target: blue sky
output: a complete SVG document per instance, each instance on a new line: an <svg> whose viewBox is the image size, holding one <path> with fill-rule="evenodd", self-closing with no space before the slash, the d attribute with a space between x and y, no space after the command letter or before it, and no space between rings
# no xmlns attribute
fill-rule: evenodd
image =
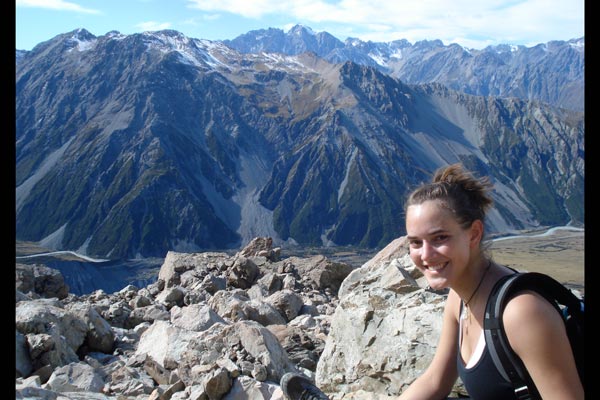
<svg viewBox="0 0 600 400"><path fill-rule="evenodd" d="M332 0L16 0L15 31L17 49L30 50L37 44L59 35L83 27L98 37L114 30L127 34L173 28L191 38L215 40L232 39L251 30L273 28L286 30L298 23L310 27L316 32L327 31L341 40L352 37L379 42L407 39L411 43L421 40L441 39L445 44L457 43L469 48L480 49L488 45L507 44L531 46L553 40L567 40L584 36L584 0Z"/></svg>

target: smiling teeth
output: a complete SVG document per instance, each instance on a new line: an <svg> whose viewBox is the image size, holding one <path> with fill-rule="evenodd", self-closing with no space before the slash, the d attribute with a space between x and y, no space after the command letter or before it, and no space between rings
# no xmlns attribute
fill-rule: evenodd
<svg viewBox="0 0 600 400"><path fill-rule="evenodd" d="M430 270L436 271L441 269L447 264L442 264L440 265L429 265L427 268Z"/></svg>

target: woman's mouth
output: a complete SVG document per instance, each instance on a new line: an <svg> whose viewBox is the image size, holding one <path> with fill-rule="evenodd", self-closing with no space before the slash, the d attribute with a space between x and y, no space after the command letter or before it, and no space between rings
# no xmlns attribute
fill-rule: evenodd
<svg viewBox="0 0 600 400"><path fill-rule="evenodd" d="M426 269L433 272L437 272L443 269L447 266L448 262L444 263L428 265L425 266Z"/></svg>

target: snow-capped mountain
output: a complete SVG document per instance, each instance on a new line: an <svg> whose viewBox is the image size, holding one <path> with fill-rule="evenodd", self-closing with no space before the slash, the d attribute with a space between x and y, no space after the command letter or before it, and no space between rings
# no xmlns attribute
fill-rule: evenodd
<svg viewBox="0 0 600 400"><path fill-rule="evenodd" d="M584 61L585 45L584 38L544 43L531 47L504 45L492 46L479 50L465 48L457 44L444 45L440 40L420 41L413 44L403 39L385 43L379 42L365 42L353 37L342 41L325 32L316 33L309 28L298 25L286 32L274 28L252 31L224 43L244 53L273 52L294 55L309 51L333 63L351 61L361 65L370 66L410 84L441 83L450 88L470 94L488 96L515 97L527 100L538 100L557 106L579 111L584 111Z"/></svg>
<svg viewBox="0 0 600 400"><path fill-rule="evenodd" d="M123 35L113 31L98 37L79 29L39 44L16 64L16 173L17 239L35 241L52 248L73 250L100 258L163 257L168 250L189 251L237 246L256 236L272 236L277 244L381 246L403 233L403 202L408 192L440 165L460 161L476 172L494 177L496 206L488 224L492 232L583 220L584 114L535 102L464 94L439 84L409 85L375 68L351 62L331 63L309 52L292 56L279 53L241 53L222 43L189 38L176 31Z"/></svg>

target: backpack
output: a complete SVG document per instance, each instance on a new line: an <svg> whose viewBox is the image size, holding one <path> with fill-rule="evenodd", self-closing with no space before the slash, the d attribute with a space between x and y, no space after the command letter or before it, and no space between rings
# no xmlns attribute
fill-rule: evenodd
<svg viewBox="0 0 600 400"><path fill-rule="evenodd" d="M484 320L484 330L485 340L495 365L501 375L512 384L518 399L539 399L540 396L522 361L511 348L504 330L501 316L506 304L513 294L523 290L531 290L537 292L549 301L563 317L582 386L584 382L584 300L577 297L567 288L557 281L545 274L530 272L528 273L517 273L502 277L495 285L487 302Z"/></svg>

